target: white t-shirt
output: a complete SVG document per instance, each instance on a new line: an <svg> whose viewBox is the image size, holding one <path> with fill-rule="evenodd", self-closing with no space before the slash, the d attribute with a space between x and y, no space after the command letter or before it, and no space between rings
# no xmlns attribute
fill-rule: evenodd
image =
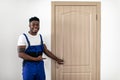
<svg viewBox="0 0 120 80"><path fill-rule="evenodd" d="M31 46L36 45L40 45L41 43L40 34L38 34L34 36L28 33L25 33L30 43L30 45L33 45ZM16 45L21 46L26 46L26 49L28 47L28 43L25 36L23 34L19 36L18 40L18 44Z"/></svg>

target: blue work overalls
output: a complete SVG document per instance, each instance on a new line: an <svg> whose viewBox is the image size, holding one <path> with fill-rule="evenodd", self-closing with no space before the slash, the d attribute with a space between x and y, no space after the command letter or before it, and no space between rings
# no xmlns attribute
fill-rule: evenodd
<svg viewBox="0 0 120 80"><path fill-rule="evenodd" d="M24 60L23 63L23 80L46 80L45 77L44 64L43 60L39 61L32 61ZM40 35L41 44L39 45L32 46L31 47L30 42L27 36L26 35L25 33L24 35L27 41L28 45L28 47L25 51L25 53L33 57L39 57L37 56L42 55L44 47L43 44L42 36Z"/></svg>

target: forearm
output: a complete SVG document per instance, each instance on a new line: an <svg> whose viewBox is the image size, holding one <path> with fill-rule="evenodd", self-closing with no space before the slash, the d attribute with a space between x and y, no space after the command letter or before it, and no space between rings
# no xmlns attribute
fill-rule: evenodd
<svg viewBox="0 0 120 80"><path fill-rule="evenodd" d="M47 56L55 60L55 62L56 60L58 64L63 64L64 61L63 60L56 57L53 53L48 50L45 52Z"/></svg>
<svg viewBox="0 0 120 80"><path fill-rule="evenodd" d="M58 60L58 56L57 58L53 53L48 50L44 53L47 55L47 56L55 60L56 62Z"/></svg>
<svg viewBox="0 0 120 80"><path fill-rule="evenodd" d="M39 61L43 59L45 59L41 57L43 56L34 57L30 56L29 55L25 53L25 46L18 46L18 53L19 57L25 60L35 61Z"/></svg>
<svg viewBox="0 0 120 80"><path fill-rule="evenodd" d="M36 59L34 57L30 56L29 55L25 53L25 46L18 46L18 56L21 58L25 60L29 60L34 61Z"/></svg>
<svg viewBox="0 0 120 80"><path fill-rule="evenodd" d="M55 60L56 61L60 60L59 59L59 58L55 56L52 52L48 50L45 44L44 45L44 53L49 57Z"/></svg>
<svg viewBox="0 0 120 80"><path fill-rule="evenodd" d="M19 55L19 57L25 60L35 61L35 57L30 56L22 52L20 52Z"/></svg>

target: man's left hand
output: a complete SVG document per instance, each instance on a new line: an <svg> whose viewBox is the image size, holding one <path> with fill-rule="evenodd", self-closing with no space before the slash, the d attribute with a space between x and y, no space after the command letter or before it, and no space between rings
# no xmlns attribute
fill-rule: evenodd
<svg viewBox="0 0 120 80"><path fill-rule="evenodd" d="M57 62L59 64L64 64L64 60L60 59L58 59Z"/></svg>

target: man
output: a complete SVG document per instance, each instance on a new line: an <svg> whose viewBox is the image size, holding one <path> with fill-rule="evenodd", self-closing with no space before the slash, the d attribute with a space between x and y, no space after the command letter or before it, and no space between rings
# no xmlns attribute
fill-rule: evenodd
<svg viewBox="0 0 120 80"><path fill-rule="evenodd" d="M39 18L35 17L31 17L29 20L29 26L30 30L28 32L23 34L19 36L18 43L18 49L19 57L23 59L23 80L46 80L45 78L44 63L43 59L44 59L46 58L42 58L43 51L48 57L49 57L55 60L55 62L56 60L58 64L63 64L63 60L58 58L54 55L53 55L51 51L48 50L46 46L43 42L42 37L39 33L38 35L39 27L39 22L40 24Z"/></svg>

